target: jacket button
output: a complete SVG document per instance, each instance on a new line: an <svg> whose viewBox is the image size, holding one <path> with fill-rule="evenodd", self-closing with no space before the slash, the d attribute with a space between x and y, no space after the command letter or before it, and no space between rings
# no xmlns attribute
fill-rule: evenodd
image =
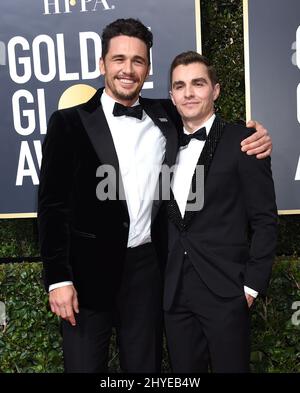
<svg viewBox="0 0 300 393"><path fill-rule="evenodd" d="M130 225L126 222L123 222L123 227L128 228L129 226Z"/></svg>

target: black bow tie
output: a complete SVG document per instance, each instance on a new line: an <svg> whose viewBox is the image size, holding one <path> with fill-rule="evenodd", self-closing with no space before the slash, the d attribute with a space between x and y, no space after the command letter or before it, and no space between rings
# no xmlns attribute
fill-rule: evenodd
<svg viewBox="0 0 300 393"><path fill-rule="evenodd" d="M189 144L190 140L194 138L200 140L205 141L206 139L206 129L207 128L203 127L191 134L181 134L180 142L180 146L185 146Z"/></svg>
<svg viewBox="0 0 300 393"><path fill-rule="evenodd" d="M134 117L141 120L143 116L143 109L141 105L138 105L130 107L125 106L117 102L116 102L114 106L113 113L114 116L121 116L126 115L124 116Z"/></svg>

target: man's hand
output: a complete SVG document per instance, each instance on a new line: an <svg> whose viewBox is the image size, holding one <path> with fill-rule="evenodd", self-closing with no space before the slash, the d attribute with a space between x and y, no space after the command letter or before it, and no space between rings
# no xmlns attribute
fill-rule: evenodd
<svg viewBox="0 0 300 393"><path fill-rule="evenodd" d="M241 142L241 146L242 146L241 150L249 155L256 155L257 159L261 159L271 155L272 149L272 141L269 135L267 130L259 123L255 121L251 120L247 123L247 127L256 129L256 132Z"/></svg>
<svg viewBox="0 0 300 393"><path fill-rule="evenodd" d="M74 311L79 314L79 309L78 302L77 293L73 285L69 285L60 287L50 291L49 296L49 301L52 312L64 319L70 322L72 326L76 326L76 321L74 315Z"/></svg>
<svg viewBox="0 0 300 393"><path fill-rule="evenodd" d="M250 295L246 293L245 292L245 296L248 304L249 309L251 307L255 299L255 298Z"/></svg>

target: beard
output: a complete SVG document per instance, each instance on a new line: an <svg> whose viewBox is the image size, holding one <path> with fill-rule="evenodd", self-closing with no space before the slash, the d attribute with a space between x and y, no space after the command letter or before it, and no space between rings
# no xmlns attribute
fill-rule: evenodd
<svg viewBox="0 0 300 393"><path fill-rule="evenodd" d="M134 90L130 91L127 92L117 88L113 83L110 83L110 81L106 81L108 87L113 94L116 99L122 101L132 101L138 97L140 93L142 86L137 86Z"/></svg>
<svg viewBox="0 0 300 393"><path fill-rule="evenodd" d="M141 90L137 89L134 91L129 93L125 93L115 90L113 90L113 92L116 98L120 100L131 101L136 98L138 97L140 91Z"/></svg>

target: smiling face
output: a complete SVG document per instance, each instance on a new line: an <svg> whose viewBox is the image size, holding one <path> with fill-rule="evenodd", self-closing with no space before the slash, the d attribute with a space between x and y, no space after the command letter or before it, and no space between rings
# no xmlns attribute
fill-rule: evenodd
<svg viewBox="0 0 300 393"><path fill-rule="evenodd" d="M184 125L188 131L193 131L204 123L214 112L214 101L219 97L220 87L217 82L214 86L208 75L208 70L205 64L198 62L194 62L186 65L179 65L175 67L172 73L171 92L171 98L182 118Z"/></svg>
<svg viewBox="0 0 300 393"><path fill-rule="evenodd" d="M109 43L109 48L105 58L100 58L100 70L101 74L105 75L105 90L112 98L126 106L131 106L137 99L142 88L144 82L149 74L150 66L148 61L147 48L146 44L138 38L123 35L119 35L111 39Z"/></svg>

